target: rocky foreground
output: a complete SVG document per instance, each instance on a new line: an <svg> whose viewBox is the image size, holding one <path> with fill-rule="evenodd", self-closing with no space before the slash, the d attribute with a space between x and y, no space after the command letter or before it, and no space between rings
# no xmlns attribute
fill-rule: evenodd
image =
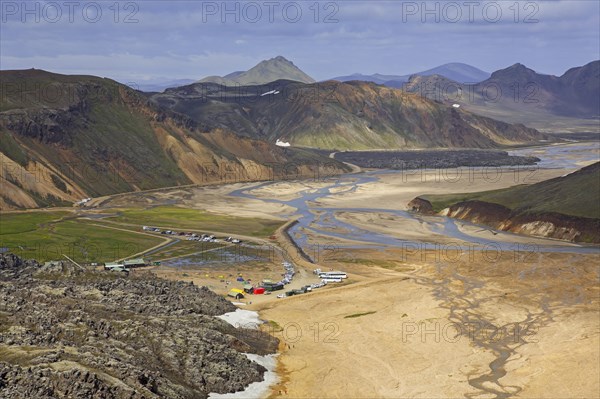
<svg viewBox="0 0 600 399"><path fill-rule="evenodd" d="M242 390L250 383L262 380L265 368L247 359L241 352L264 354L275 351L278 342L267 334L235 328L213 316L236 310L233 305L204 287L198 287L188 283L164 281L148 274L126 277L110 272L85 270L66 261L44 267L33 261L25 261L11 254L0 254L0 397L4 399L15 398L206 398L210 392L226 393Z"/></svg>

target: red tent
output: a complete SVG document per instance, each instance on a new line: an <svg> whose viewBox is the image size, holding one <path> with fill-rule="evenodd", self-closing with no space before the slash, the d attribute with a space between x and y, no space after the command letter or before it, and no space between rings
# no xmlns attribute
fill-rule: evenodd
<svg viewBox="0 0 600 399"><path fill-rule="evenodd" d="M264 294L265 292L265 288L263 287L255 287L253 293L256 294Z"/></svg>

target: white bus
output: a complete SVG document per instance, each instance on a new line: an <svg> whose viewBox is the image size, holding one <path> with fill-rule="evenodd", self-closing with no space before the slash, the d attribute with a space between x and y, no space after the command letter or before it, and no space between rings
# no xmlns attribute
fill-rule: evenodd
<svg viewBox="0 0 600 399"><path fill-rule="evenodd" d="M321 276L321 282L328 283L338 283L342 282L342 278L338 277L331 277Z"/></svg>
<svg viewBox="0 0 600 399"><path fill-rule="evenodd" d="M332 271L330 272L321 272L317 275L322 278L325 277L329 277L345 279L347 278L347 274L345 272L337 271Z"/></svg>

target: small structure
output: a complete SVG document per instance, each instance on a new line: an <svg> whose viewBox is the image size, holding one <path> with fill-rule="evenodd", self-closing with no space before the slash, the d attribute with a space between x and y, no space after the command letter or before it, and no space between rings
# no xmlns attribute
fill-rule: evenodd
<svg viewBox="0 0 600 399"><path fill-rule="evenodd" d="M253 289L253 294L258 295L264 294L265 292L265 288L263 287L257 287Z"/></svg>
<svg viewBox="0 0 600 399"><path fill-rule="evenodd" d="M232 289L228 292L227 296L238 300L244 298L244 291L240 289Z"/></svg>
<svg viewBox="0 0 600 399"><path fill-rule="evenodd" d="M117 262L106 262L104 266L104 269L107 270L111 270L118 267L123 267L123 265L121 263Z"/></svg>
<svg viewBox="0 0 600 399"><path fill-rule="evenodd" d="M146 261L142 258L136 258L138 259L133 259L121 261L117 262L118 261L112 262L106 262L104 266L105 271L106 270L112 270L116 268L125 268L125 269L138 267L142 267L146 266Z"/></svg>
<svg viewBox="0 0 600 399"><path fill-rule="evenodd" d="M279 139L277 139L276 142L276 146L283 147L289 147L292 145L288 142L284 142Z"/></svg>
<svg viewBox="0 0 600 399"><path fill-rule="evenodd" d="M142 267L146 266L146 263L144 259L142 258L138 258L134 259L131 259L123 261L122 265L126 267Z"/></svg>
<svg viewBox="0 0 600 399"><path fill-rule="evenodd" d="M84 198L79 201L75 202L75 205L79 206L83 206L90 201L91 201L91 198Z"/></svg>

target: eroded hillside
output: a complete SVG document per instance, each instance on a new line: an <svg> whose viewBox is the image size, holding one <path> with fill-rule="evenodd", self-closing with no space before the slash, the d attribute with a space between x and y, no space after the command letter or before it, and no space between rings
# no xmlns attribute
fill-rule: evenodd
<svg viewBox="0 0 600 399"><path fill-rule="evenodd" d="M0 209L27 208L50 205L69 204L82 198L123 192L181 185L285 178L286 173L294 176L312 175L317 168L327 168L331 174L346 170L342 164L314 153L299 149L283 149L264 141L235 135L231 130L216 128L170 111L164 111L151 104L142 94L111 80L88 76L73 76L59 75L37 70L1 71L2 87L0 107L0 155L2 164L0 202Z"/></svg>

